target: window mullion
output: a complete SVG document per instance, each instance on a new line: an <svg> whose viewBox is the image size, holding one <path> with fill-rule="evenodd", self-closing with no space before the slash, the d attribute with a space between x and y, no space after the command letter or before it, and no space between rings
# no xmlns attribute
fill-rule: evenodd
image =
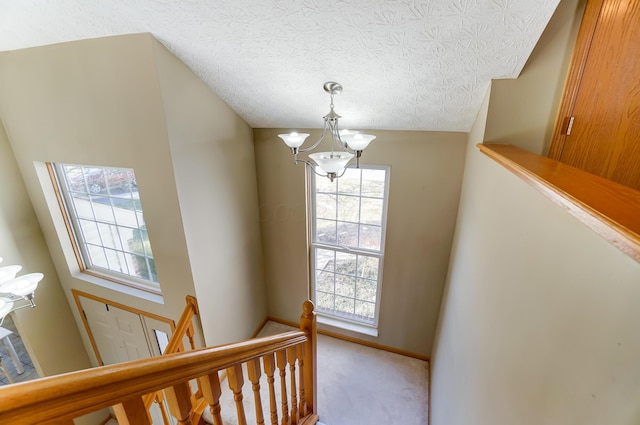
<svg viewBox="0 0 640 425"><path fill-rule="evenodd" d="M330 244L315 242L311 242L311 246L317 248L330 250L334 250L339 252L346 253L362 255L375 257L382 258L384 254L383 252L375 251L369 251L357 248L353 248Z"/></svg>
<svg viewBox="0 0 640 425"><path fill-rule="evenodd" d="M358 218L357 235L358 247L360 247L361 246L360 241L361 232L360 234L362 218L362 184L362 170L360 170L359 175L359 188L358 209Z"/></svg>

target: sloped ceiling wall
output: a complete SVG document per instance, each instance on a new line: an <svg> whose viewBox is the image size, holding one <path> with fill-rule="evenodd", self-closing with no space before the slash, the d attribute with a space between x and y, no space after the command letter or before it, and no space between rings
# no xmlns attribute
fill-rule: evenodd
<svg viewBox="0 0 640 425"><path fill-rule="evenodd" d="M150 31L217 93L254 128L317 128L328 108L328 97L322 90L323 82L333 80L342 83L345 89L335 103L346 127L394 130L469 131L491 79L517 77L559 0L322 0L203 0L199 1L129 0L98 1L72 0L44 2L36 0L0 2L0 51L80 39Z"/></svg>
<svg viewBox="0 0 640 425"><path fill-rule="evenodd" d="M248 337L265 316L264 295L250 290L262 287L262 264L259 245L233 232L238 229L259 236L251 132L248 126L203 84L196 87L200 97L184 98L171 97L197 78L185 66L179 74L164 73L161 85L158 67L176 59L161 46L164 62L160 64L154 46L158 44L149 33L89 40L0 53L0 115L5 122L12 147L59 276L75 315L77 324L82 323L69 293L72 288L159 315L177 320L185 305L185 295L202 295L202 303L233 301L246 307L232 312L239 315L255 309L259 318L249 315L245 326L237 326L235 334L211 332L219 343ZM53 192L51 183L43 170L44 162L52 162L129 167L135 170L147 227L152 246L164 300L134 291L92 280L79 273ZM228 194L228 188L240 184L248 186L235 189L251 201L217 196L225 208L242 210L247 203L254 205L253 219L250 212L234 215L239 224L224 234L209 235L207 243L192 243L194 233L203 234L203 226L183 226L183 216L213 217L221 205L197 203L197 197L213 196L217 189ZM174 167L187 167L206 156L191 147L210 146L213 156L223 163L235 156L250 158L250 166L237 168L248 178L227 180L238 176L227 174L213 162L200 162L199 177L190 184L174 173ZM201 288L215 287L217 275L211 269L211 257L217 250L224 253L236 243L252 247L226 263L224 289L214 296ZM199 131L200 137L189 147L179 139L173 145L170 139L181 117L168 113L177 110L200 112L200 121L191 121L191 131ZM221 309L213 309L202 326L207 330L236 317ZM205 105L217 105L219 121L202 112L202 96L208 96ZM214 131L217 124L222 129L229 123L232 132ZM194 284L194 270L199 271L200 288ZM217 158L216 154L229 147L230 151ZM208 126L197 127L192 124L206 122ZM91 353L90 343L85 338L85 345ZM195 200L185 197L185 193L195 196ZM196 184L202 185L198 191L193 191ZM186 212L181 201L188 205ZM178 187L186 190L178 194Z"/></svg>

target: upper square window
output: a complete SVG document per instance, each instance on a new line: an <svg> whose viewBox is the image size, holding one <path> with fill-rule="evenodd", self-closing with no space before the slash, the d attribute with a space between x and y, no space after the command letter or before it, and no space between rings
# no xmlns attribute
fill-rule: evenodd
<svg viewBox="0 0 640 425"><path fill-rule="evenodd" d="M83 271L94 272L99 275L121 283L158 293L160 289L150 242L146 228L135 176L133 169L97 166L62 164L55 164L54 168L64 207L63 212L71 225L72 241Z"/></svg>

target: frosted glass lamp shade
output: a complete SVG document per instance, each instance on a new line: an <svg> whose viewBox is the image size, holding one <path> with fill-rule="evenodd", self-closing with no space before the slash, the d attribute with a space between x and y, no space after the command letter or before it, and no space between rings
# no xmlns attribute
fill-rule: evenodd
<svg viewBox="0 0 640 425"><path fill-rule="evenodd" d="M8 314L10 313L14 305L13 301L1 298L0 299L0 321Z"/></svg>
<svg viewBox="0 0 640 425"><path fill-rule="evenodd" d="M10 266L0 267L0 284L1 284L10 280L14 279L16 275L22 268L22 266L18 265L12 265Z"/></svg>
<svg viewBox="0 0 640 425"><path fill-rule="evenodd" d="M279 134L278 137L280 137L289 148L299 148L304 142L309 135L310 134L304 133L299 133L293 132L288 134Z"/></svg>
<svg viewBox="0 0 640 425"><path fill-rule="evenodd" d="M35 292L39 282L43 279L43 273L31 273L0 284L0 293L8 293L17 296L24 297Z"/></svg>
<svg viewBox="0 0 640 425"><path fill-rule="evenodd" d="M343 170L349 161L353 158L353 154L346 152L321 152L319 153L310 154L309 156L326 174L333 173L338 174Z"/></svg>
<svg viewBox="0 0 640 425"><path fill-rule="evenodd" d="M346 142L349 148L355 151L362 151L368 146L370 142L376 138L376 136L365 134L356 133L345 139Z"/></svg>
<svg viewBox="0 0 640 425"><path fill-rule="evenodd" d="M350 130L348 129L343 129L338 132L342 140L345 141L353 136L359 132L357 131Z"/></svg>

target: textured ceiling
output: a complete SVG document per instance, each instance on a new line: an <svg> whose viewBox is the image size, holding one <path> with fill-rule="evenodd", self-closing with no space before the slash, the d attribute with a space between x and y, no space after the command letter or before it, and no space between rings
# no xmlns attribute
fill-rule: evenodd
<svg viewBox="0 0 640 425"><path fill-rule="evenodd" d="M343 116L341 127L383 129L465 131L470 129L491 79L517 77L560 0L0 0L0 51L95 37L149 31L182 60L253 127L303 128L321 126L323 116L328 110L329 97L322 89L324 81L339 81L345 89L335 100L336 111Z"/></svg>

